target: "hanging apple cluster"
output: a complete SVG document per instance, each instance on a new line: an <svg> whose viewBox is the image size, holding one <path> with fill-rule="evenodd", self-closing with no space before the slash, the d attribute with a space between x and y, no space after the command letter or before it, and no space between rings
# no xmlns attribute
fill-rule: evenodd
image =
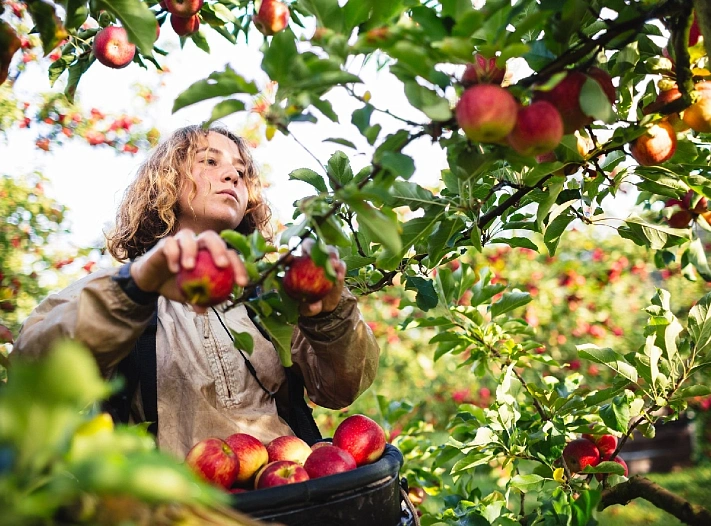
<svg viewBox="0 0 711 526"><path fill-rule="evenodd" d="M563 135L572 133L593 122L594 117L581 106L581 95L585 91L602 91L611 105L615 103L615 90L610 75L600 68L593 67L584 72L571 70L556 78L557 82L534 87L529 104L523 105L501 84L505 81L506 71L496 65L496 58L487 58L477 54L465 70L460 82L466 88L456 107L456 121L472 142L508 145L521 155L539 157L541 161L556 160L549 157L562 140Z"/></svg>

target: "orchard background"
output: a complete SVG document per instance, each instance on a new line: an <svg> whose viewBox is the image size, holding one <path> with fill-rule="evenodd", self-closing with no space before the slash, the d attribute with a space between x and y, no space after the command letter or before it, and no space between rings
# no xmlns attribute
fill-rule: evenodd
<svg viewBox="0 0 711 526"><path fill-rule="evenodd" d="M311 168L290 166L289 179L308 183L272 245L260 236L224 235L245 256L253 286L270 292L252 300L248 289L236 297L260 317L285 362L296 309L280 289L284 258L307 237L317 238L313 256L324 265L327 244L336 245L349 268L348 281L384 350L376 384L344 413L315 409L325 436L350 412L363 412L380 421L407 459L403 470L426 524L559 524L670 523L709 524L706 421L711 391L707 369L711 339L708 250L711 101L709 59L711 8L704 0L628 1L443 1L305 0L290 2L287 26L259 11L274 1L207 0L199 6L198 31L180 36L179 44L209 53L215 37L227 40L236 54L256 40L261 46L261 74L251 74L229 63L182 91L171 103L174 113L205 107L201 120L230 122L257 147L285 136L295 141L319 129L343 130L323 139L329 150L298 140L317 162ZM224 524L248 522L225 508L225 496L194 481L181 467L154 450L143 429L114 427L86 408L109 392L80 347L61 347L43 364L11 364L6 357L22 320L43 296L108 262L101 245L77 247L68 242L67 210L29 158L25 174L4 174L0 185L0 295L3 379L14 376L0 395L0 501L8 524L96 521L117 523L133 502L135 523L175 523L179 517ZM159 140L158 119L148 110L160 97L168 52L155 46L158 30L178 42L174 17L153 0L3 1L0 36L0 122L6 140L19 130L31 133L38 155L67 148L76 140L124 156L141 156ZM634 432L651 438L657 426L682 417L697 422L696 469L668 475L624 477L620 465L609 461L573 474L561 455L566 444L584 433L613 434L622 448ZM128 69L144 68L147 82L135 88L137 111L114 114L97 105L83 108L82 77L101 67L93 43L102 27L122 26L136 49ZM14 88L31 68L42 68L54 86L28 100ZM405 112L379 102L372 70L388 71ZM543 99L558 107L563 119L521 117ZM41 381L62 368L80 381L70 387ZM421 153L437 151L444 164L434 170ZM486 124L487 109L509 106L515 118L498 113ZM271 184L284 184L287 173L268 173Z"/></svg>

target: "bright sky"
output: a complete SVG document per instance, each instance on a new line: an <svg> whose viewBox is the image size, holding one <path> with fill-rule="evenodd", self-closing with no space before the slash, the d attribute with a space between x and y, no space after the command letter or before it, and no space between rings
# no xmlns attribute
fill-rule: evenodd
<svg viewBox="0 0 711 526"><path fill-rule="evenodd" d="M159 100L146 109L131 108L136 100L131 86L138 81L153 86L156 72L143 70L134 63L121 70L111 70L96 62L81 79L78 98L86 109L94 107L108 113L126 112L143 118L166 135L176 128L206 120L218 99L194 105L172 114L171 107L176 96L194 82L204 78L214 71L222 71L227 63L246 78L264 87L268 79L260 68L262 35L253 30L249 42L234 46L213 31L204 28L213 53L206 54L189 41L180 51L178 38L168 24L163 24L158 46L171 52L162 61L172 72L165 77L166 86L155 89ZM91 147L80 140L70 141L48 153L38 150L34 145L35 135L31 129L11 132L7 143L0 142L0 155L5 173L18 175L38 169L52 181L50 194L69 208L73 242L83 247L101 238L102 229L113 220L116 208L123 192L146 154L118 155L109 147ZM271 142L266 141L253 153L259 164L265 168L271 186L267 194L277 216L286 222L292 217L294 200L310 194L311 187L302 182L288 180L288 174L296 168L307 167L323 173L314 159L292 139L277 133ZM366 164L371 155L357 155L352 149L321 141L330 137L346 137L367 152L373 152L350 121L350 113L361 105L341 91L330 96L342 123L334 124L324 117L317 124L303 123L291 126L292 133L325 164L334 151L342 149L349 155L355 171ZM360 73L372 95L371 103L413 120L425 122L425 115L415 114L405 99L402 85L390 75L369 67ZM415 158L417 170L416 181L433 185L446 164L442 150L425 137L405 151ZM32 64L14 86L22 97L50 90L45 70ZM375 113L371 122L380 122L385 131L396 129L396 122L389 117ZM239 129L245 118L243 113L222 120L228 127Z"/></svg>

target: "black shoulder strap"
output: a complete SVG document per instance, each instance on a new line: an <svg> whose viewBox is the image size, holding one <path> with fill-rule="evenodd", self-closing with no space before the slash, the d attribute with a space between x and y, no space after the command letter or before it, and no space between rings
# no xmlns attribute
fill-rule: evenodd
<svg viewBox="0 0 711 526"><path fill-rule="evenodd" d="M157 308L151 321L144 332L139 338L136 344L134 351L136 353L138 366L138 375L140 379L140 386L143 409L146 422L150 422L148 429L155 437L158 434L157 381L156 343L157 323Z"/></svg>

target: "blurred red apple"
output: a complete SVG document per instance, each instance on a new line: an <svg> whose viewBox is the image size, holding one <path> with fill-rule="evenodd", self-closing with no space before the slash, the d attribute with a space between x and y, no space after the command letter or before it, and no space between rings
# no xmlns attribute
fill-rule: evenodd
<svg viewBox="0 0 711 526"><path fill-rule="evenodd" d="M220 268L214 262L210 253L207 249L200 249L197 254L194 267L190 269L181 268L176 277L176 282L188 303L204 307L216 305L225 301L231 295L235 282L234 272L231 266Z"/></svg>
<svg viewBox="0 0 711 526"><path fill-rule="evenodd" d="M537 101L528 106L523 107L519 109L515 126L507 138L512 148L522 155L535 156L552 152L559 144L563 136L563 122L558 110L551 104L545 101Z"/></svg>
<svg viewBox="0 0 711 526"><path fill-rule="evenodd" d="M312 452L311 448L304 440L292 435L278 437L272 440L266 447L268 454L268 461L271 462L287 460L303 465L308 457Z"/></svg>
<svg viewBox="0 0 711 526"><path fill-rule="evenodd" d="M253 19L255 26L260 32L266 36L274 35L287 27L290 14L287 5L277 0L263 0L257 13Z"/></svg>
<svg viewBox="0 0 711 526"><path fill-rule="evenodd" d="M239 460L239 471L235 481L236 484L242 484L248 482L256 473L259 469L268 463L268 453L266 447L257 438L245 433L235 433L226 438L225 441L233 451Z"/></svg>
<svg viewBox="0 0 711 526"><path fill-rule="evenodd" d="M350 453L355 460L358 466L374 462L380 458L385 448L386 440L384 431L380 425L370 418L364 415L351 415L341 422L334 433L333 440L333 445L342 449Z"/></svg>
<svg viewBox="0 0 711 526"><path fill-rule="evenodd" d="M695 11L692 23L689 34L688 45L690 47L695 46L701 36L700 28L698 22L696 13Z"/></svg>
<svg viewBox="0 0 711 526"><path fill-rule="evenodd" d="M608 434L599 435L583 434L582 437L590 441L596 445L600 453L601 458L605 459L610 457L617 447L618 441L615 436Z"/></svg>
<svg viewBox="0 0 711 526"><path fill-rule="evenodd" d="M186 456L185 462L189 466L198 474L208 481L226 489L230 488L234 483L239 472L239 460L235 454L226 442L218 438L208 438L200 441L192 447Z"/></svg>
<svg viewBox="0 0 711 526"><path fill-rule="evenodd" d="M200 20L198 15L194 15L191 17L185 18L171 15L170 20L171 25L176 34L180 36L187 36L197 32L200 26Z"/></svg>
<svg viewBox="0 0 711 526"><path fill-rule="evenodd" d="M312 451L313 451L322 447L332 445L332 444L326 441L320 441L311 445L311 447Z"/></svg>
<svg viewBox="0 0 711 526"><path fill-rule="evenodd" d="M588 466L596 466L600 461L600 453L596 445L591 441L585 438L579 438L572 441L565 446L563 453L563 457L571 473L576 473Z"/></svg>
<svg viewBox="0 0 711 526"><path fill-rule="evenodd" d="M163 0L164 5L166 10L176 17L189 18L196 14L203 7L204 0Z"/></svg>
<svg viewBox="0 0 711 526"><path fill-rule="evenodd" d="M98 61L102 64L113 69L118 69L126 67L134 58L136 48L134 44L129 42L126 30L122 27L116 26L108 26L97 33L93 42L93 52Z"/></svg>
<svg viewBox="0 0 711 526"><path fill-rule="evenodd" d="M502 141L514 129L518 110L518 105L515 98L505 89L495 85L487 84L479 84L466 89L456 107L456 118L459 125L471 141L476 142L490 143Z"/></svg>
<svg viewBox="0 0 711 526"><path fill-rule="evenodd" d="M587 77L584 73L577 71L569 71L563 79L550 90L545 91L541 90L535 90L533 101L546 101L554 105L559 112L563 121L564 127L564 134L568 134L592 122L591 118L582 112L580 105L580 94Z"/></svg>
<svg viewBox="0 0 711 526"><path fill-rule="evenodd" d="M298 301L310 303L316 302L326 296L333 289L334 282L329 279L324 268L319 266L313 261L309 255L303 253L303 255L295 257L289 262L282 283L286 294Z"/></svg>
<svg viewBox="0 0 711 526"><path fill-rule="evenodd" d="M487 58L480 54L475 54L473 58L473 62L467 65L461 79L461 84L465 87L470 87L477 84L494 84L501 85L505 77L506 71L505 67L500 69L496 64L496 57Z"/></svg>
<svg viewBox="0 0 711 526"><path fill-rule="evenodd" d="M295 462L286 460L271 462L265 466L257 473L255 483L255 489L261 489L300 482L309 480L309 476L303 466Z"/></svg>
<svg viewBox="0 0 711 526"><path fill-rule="evenodd" d="M312 452L305 462L304 467L311 479L317 478L343 472L352 470L356 468L356 462L352 455L346 451L333 445L325 445L318 448Z"/></svg>
<svg viewBox="0 0 711 526"><path fill-rule="evenodd" d="M642 166L651 166L660 164L672 158L676 150L677 140L675 131L669 122L665 121L662 121L650 127L645 134L634 140L630 147L630 151L635 160Z"/></svg>
<svg viewBox="0 0 711 526"><path fill-rule="evenodd" d="M696 102L685 110L682 115L682 120L692 129L697 132L706 133L711 133L711 81L703 81L695 84L695 90L699 93L700 97Z"/></svg>

